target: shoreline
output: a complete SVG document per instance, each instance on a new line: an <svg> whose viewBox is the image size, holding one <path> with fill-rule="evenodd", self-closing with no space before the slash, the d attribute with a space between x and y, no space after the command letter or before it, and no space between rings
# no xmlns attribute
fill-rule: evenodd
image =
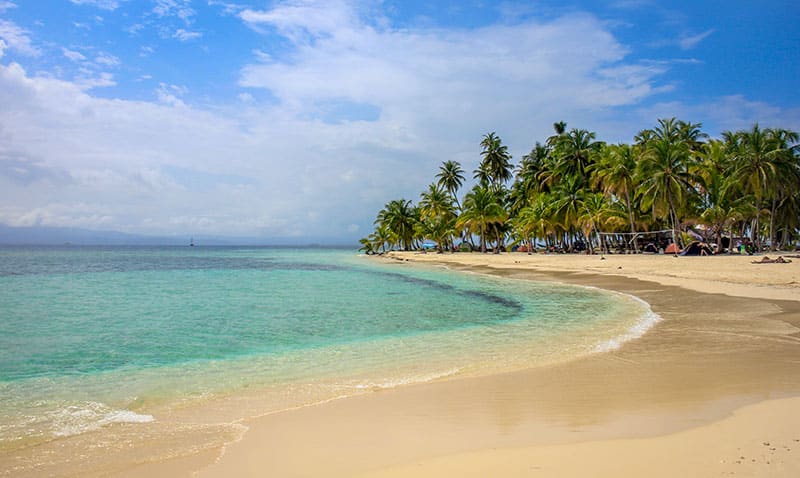
<svg viewBox="0 0 800 478"><path fill-rule="evenodd" d="M439 476L443 473L466 474L480 470L502 470L505 476L528 476L532 469L551 470L543 476L580 476L604 468L596 461L560 466L565 456L596 456L599 450L614 450L606 476L648 469L647 459L666 446L680 454L680 438L694 440L700 448L690 463L677 455L663 463L663 476L690 471L704 476L745 470L761 475L794 476L800 469L800 417L786 412L800 405L800 377L795 368L800 359L800 296L796 278L799 265L752 265L760 268L783 267L754 274L755 288L746 282L714 280L715 271L699 262L684 262L683 273L701 276L692 280L668 269L656 283L651 265L638 272L631 258L588 265L596 256L569 257L560 270L551 263L524 263L525 254L486 255L401 253L392 255L401 262L423 262L457 269L523 279L548 280L595 287L630 294L647 302L662 319L645 336L624 343L620 348L552 366L475 378L456 378L369 394L248 421L249 431L210 466L196 464L181 471L202 476L257 476L267 474L302 476ZM131 468L129 476L141 476L163 468L167 463ZM777 453L762 444L780 442L786 449L779 458L767 459ZM616 462L626 447L640 449L639 455ZM646 261L694 261L698 258L652 257ZM726 261L741 270L749 256ZM725 447L707 445L722 440Z"/></svg>
<svg viewBox="0 0 800 478"><path fill-rule="evenodd" d="M517 281L507 287L518 295L545 282L600 289L642 300L661 318L639 337L564 362L546 363L533 368L501 370L479 375L463 374L386 388L374 388L346 397L243 418L241 406L264 407L270 399L257 389L216 402L160 417L145 443L136 425L113 424L100 433L78 435L52 449L71 457L67 467L50 467L48 473L61 476L284 476L381 477L404 476L672 476L734 474L765 476L798 476L800 468L800 415L791 412L800 406L800 289L796 284L800 261L789 264L749 265L750 257L674 259L670 256L588 256L504 254L439 254L408 252L375 259L391 268L448 268L456 273L487 274ZM101 460L82 460L83 451L96 454L106 450ZM184 453L165 453L176 443ZM15 469L10 460L4 470Z"/></svg>

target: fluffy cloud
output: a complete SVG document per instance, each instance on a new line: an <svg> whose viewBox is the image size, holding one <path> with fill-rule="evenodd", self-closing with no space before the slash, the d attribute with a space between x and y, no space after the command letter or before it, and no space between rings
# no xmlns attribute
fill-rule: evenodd
<svg viewBox="0 0 800 478"><path fill-rule="evenodd" d="M28 31L20 27L13 22L6 20L0 19L0 39L3 43L0 47L0 51L7 49L13 50L23 55L36 57L40 55L41 51L33 45Z"/></svg>

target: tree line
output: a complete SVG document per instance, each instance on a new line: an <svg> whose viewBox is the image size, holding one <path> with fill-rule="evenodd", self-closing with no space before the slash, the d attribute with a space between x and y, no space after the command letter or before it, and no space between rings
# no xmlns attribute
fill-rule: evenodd
<svg viewBox="0 0 800 478"><path fill-rule="evenodd" d="M563 250L609 248L608 240L619 234L617 243L638 253L636 235L653 231L671 231L665 235L681 249L688 240L687 230L697 231L719 251L733 246L732 238L747 239L756 250L784 248L794 244L800 233L800 152L797 132L779 128L762 128L757 124L745 130L723 132L720 138L710 139L699 124L671 118L658 120L656 127L638 132L631 143L609 144L597 140L596 133L583 129L568 129L565 122L554 123L554 134L536 145L514 166L510 152L496 133L490 132L482 137L479 167L471 173L475 184L460 198L467 174L458 161L444 161L427 189L422 192L417 203L407 199L390 200L376 215L374 232L359 241L364 252L376 253L398 248L413 251L429 240L440 252L459 248L500 251L510 245L524 245L529 252L538 245Z"/></svg>

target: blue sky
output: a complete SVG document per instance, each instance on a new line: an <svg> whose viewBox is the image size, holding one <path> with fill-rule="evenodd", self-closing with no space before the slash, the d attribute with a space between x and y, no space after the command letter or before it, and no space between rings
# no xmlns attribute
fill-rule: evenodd
<svg viewBox="0 0 800 478"><path fill-rule="evenodd" d="M431 1L0 0L0 223L18 226L66 226L161 235L222 235L285 238L285 243L323 237L340 242L369 234L375 211L392 198L417 199L444 160L457 159L469 172L478 165L480 136L495 130L517 159L550 134L555 120L595 131L602 141L628 141L639 130L670 116L701 123L710 135L759 124L800 130L800 9L796 1L535 1L531 2Z"/></svg>

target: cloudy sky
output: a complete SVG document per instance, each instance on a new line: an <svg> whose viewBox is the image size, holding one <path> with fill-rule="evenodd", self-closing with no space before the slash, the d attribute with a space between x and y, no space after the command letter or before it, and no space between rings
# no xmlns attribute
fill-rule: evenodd
<svg viewBox="0 0 800 478"><path fill-rule="evenodd" d="M159 235L216 235L284 238L286 242L325 237L340 243L370 233L375 212L391 198L417 199L444 160L457 160L470 172L478 165L481 135L496 130L516 160L549 135L554 121L595 131L601 141L628 141L639 130L670 116L701 123L710 135L758 123L800 130L800 10L796 0L662 1L657 0L492 2L486 1L316 0L0 0L0 223L15 226L64 226Z"/></svg>

